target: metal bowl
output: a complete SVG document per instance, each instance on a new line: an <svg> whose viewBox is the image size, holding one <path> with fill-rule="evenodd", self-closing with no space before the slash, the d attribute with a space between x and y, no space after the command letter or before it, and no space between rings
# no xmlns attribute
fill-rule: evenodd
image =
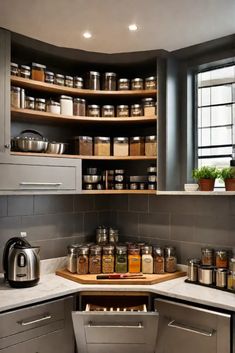
<svg viewBox="0 0 235 353"><path fill-rule="evenodd" d="M47 149L48 143L47 139L46 139L38 132L34 130L25 130L20 133L20 135L14 138L14 148L15 148L20 151L25 152L43 152Z"/></svg>
<svg viewBox="0 0 235 353"><path fill-rule="evenodd" d="M46 153L51 154L62 154L66 151L67 145L68 144L56 142L49 142L48 145L46 152Z"/></svg>
<svg viewBox="0 0 235 353"><path fill-rule="evenodd" d="M92 183L97 183L101 181L101 176L99 175L83 175L83 182L85 183L94 184Z"/></svg>

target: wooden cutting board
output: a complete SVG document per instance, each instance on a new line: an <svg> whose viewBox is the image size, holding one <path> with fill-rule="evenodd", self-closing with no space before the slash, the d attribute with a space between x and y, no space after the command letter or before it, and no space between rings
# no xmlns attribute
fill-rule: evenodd
<svg viewBox="0 0 235 353"><path fill-rule="evenodd" d="M178 271L173 273L157 274L144 274L145 279L138 278L132 279L131 278L127 279L105 279L101 280L101 279L97 280L96 275L90 274L84 275L74 274L70 272L66 269L61 269L56 271L56 275L58 275L67 279L83 284L112 284L125 285L129 284L136 285L149 285L159 283L176 278L185 276L187 272Z"/></svg>

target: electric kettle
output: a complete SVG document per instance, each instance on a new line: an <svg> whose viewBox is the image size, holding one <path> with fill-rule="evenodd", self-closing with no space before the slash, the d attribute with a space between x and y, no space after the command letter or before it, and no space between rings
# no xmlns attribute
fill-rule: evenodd
<svg viewBox="0 0 235 353"><path fill-rule="evenodd" d="M3 253L3 268L5 279L11 287L17 288L21 288L30 287L35 285L39 282L40 270L40 262L39 255L40 247L33 247L22 237L13 237L7 241Z"/></svg>

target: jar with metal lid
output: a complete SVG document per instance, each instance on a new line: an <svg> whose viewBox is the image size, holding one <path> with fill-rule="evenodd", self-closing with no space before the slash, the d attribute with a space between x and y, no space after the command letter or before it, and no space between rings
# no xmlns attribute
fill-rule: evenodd
<svg viewBox="0 0 235 353"><path fill-rule="evenodd" d="M129 154L129 141L128 137L114 137L113 140L113 155L116 156L128 156Z"/></svg>
<svg viewBox="0 0 235 353"><path fill-rule="evenodd" d="M41 111L45 111L46 107L46 100L42 98L35 98L35 110Z"/></svg>
<svg viewBox="0 0 235 353"><path fill-rule="evenodd" d="M157 139L156 135L145 136L145 155L148 156L156 156L157 154Z"/></svg>
<svg viewBox="0 0 235 353"><path fill-rule="evenodd" d="M76 76L74 78L74 88L81 89L83 88L84 82L82 77Z"/></svg>
<svg viewBox="0 0 235 353"><path fill-rule="evenodd" d="M93 105L88 105L87 110L87 116L90 117L100 117L100 107L99 105L91 104Z"/></svg>
<svg viewBox="0 0 235 353"><path fill-rule="evenodd" d="M172 273L172 272L176 272L177 268L177 265L176 252L174 247L166 247L164 248L165 262L165 272Z"/></svg>
<svg viewBox="0 0 235 353"><path fill-rule="evenodd" d="M153 261L152 250L152 246L148 246L146 245L141 248L142 256L142 272L146 274L152 274L153 272Z"/></svg>
<svg viewBox="0 0 235 353"><path fill-rule="evenodd" d="M83 188L86 190L91 190L95 189L94 184L87 183L83 185L85 186Z"/></svg>
<svg viewBox="0 0 235 353"><path fill-rule="evenodd" d="M77 263L77 273L80 274L88 274L89 268L89 247L85 246L82 246L78 248Z"/></svg>
<svg viewBox="0 0 235 353"><path fill-rule="evenodd" d="M118 105L117 108L117 117L129 117L129 109L128 105Z"/></svg>
<svg viewBox="0 0 235 353"><path fill-rule="evenodd" d="M45 82L47 83L54 84L54 76L55 76L53 72L49 71L45 71Z"/></svg>
<svg viewBox="0 0 235 353"><path fill-rule="evenodd" d="M11 107L14 108L19 109L21 106L20 95L20 91L21 91L20 87L17 87L11 86Z"/></svg>
<svg viewBox="0 0 235 353"><path fill-rule="evenodd" d="M227 274L227 289L232 290L234 291L235 289L235 273L234 271L230 271L230 269Z"/></svg>
<svg viewBox="0 0 235 353"><path fill-rule="evenodd" d="M117 244L116 243L118 242L119 238L119 230L114 228L110 227L108 231L109 235L109 243Z"/></svg>
<svg viewBox="0 0 235 353"><path fill-rule="evenodd" d="M52 100L48 100L50 101L47 101L46 107L46 111L53 114L60 114L60 103Z"/></svg>
<svg viewBox="0 0 235 353"><path fill-rule="evenodd" d="M110 156L111 151L110 138L111 137L98 136L94 138L94 155L99 156Z"/></svg>
<svg viewBox="0 0 235 353"><path fill-rule="evenodd" d="M116 248L116 252L115 271L118 273L126 273L127 271L127 247L125 246L117 246Z"/></svg>
<svg viewBox="0 0 235 353"><path fill-rule="evenodd" d="M73 77L71 76L66 75L65 78L65 86L69 87L73 87Z"/></svg>
<svg viewBox="0 0 235 353"><path fill-rule="evenodd" d="M65 85L65 79L64 75L60 74L55 74L54 82L56 85L63 86Z"/></svg>
<svg viewBox="0 0 235 353"><path fill-rule="evenodd" d="M230 257L229 264L229 269L235 273L235 259L233 256L231 259Z"/></svg>
<svg viewBox="0 0 235 353"><path fill-rule="evenodd" d="M78 136L74 138L75 142L75 154L88 156L92 156L93 154L93 138L90 136Z"/></svg>
<svg viewBox="0 0 235 353"><path fill-rule="evenodd" d="M63 95L60 98L61 110L61 114L64 115L69 116L73 116L73 98L69 96Z"/></svg>
<svg viewBox="0 0 235 353"><path fill-rule="evenodd" d="M142 78L135 78L131 80L131 89L134 90L143 90L144 86L144 82Z"/></svg>
<svg viewBox="0 0 235 353"><path fill-rule="evenodd" d="M139 273L141 270L141 261L140 248L136 247L130 247L128 251L128 269L130 273Z"/></svg>
<svg viewBox="0 0 235 353"><path fill-rule="evenodd" d="M26 98L25 96L25 107L26 109L30 109L34 110L35 108L35 99L36 98L32 97L27 96Z"/></svg>
<svg viewBox="0 0 235 353"><path fill-rule="evenodd" d="M105 105L103 106L102 107L102 117L108 118L109 117L114 117L115 115L115 110L113 105Z"/></svg>
<svg viewBox="0 0 235 353"><path fill-rule="evenodd" d="M112 91L116 90L116 77L117 77L116 73L112 72L105 72L104 74L103 89L105 90Z"/></svg>
<svg viewBox="0 0 235 353"><path fill-rule="evenodd" d="M139 104L134 104L132 105L131 106L131 116L134 117L138 117L143 116L143 110L141 105Z"/></svg>
<svg viewBox="0 0 235 353"><path fill-rule="evenodd" d="M21 77L29 79L31 76L31 67L26 65L21 65L20 70L20 75Z"/></svg>
<svg viewBox="0 0 235 353"><path fill-rule="evenodd" d="M156 76L151 76L146 78L145 79L145 90L153 90L157 88L157 80Z"/></svg>
<svg viewBox="0 0 235 353"><path fill-rule="evenodd" d="M164 252L162 248L157 246L156 245L153 249L153 273L157 274L161 274L165 272L164 270L165 266Z"/></svg>
<svg viewBox="0 0 235 353"><path fill-rule="evenodd" d="M85 116L86 114L86 100L84 99L78 98L74 98L73 103L73 114L76 116Z"/></svg>
<svg viewBox="0 0 235 353"><path fill-rule="evenodd" d="M38 63L32 63L32 79L35 80L44 82L45 80L45 74L46 66Z"/></svg>
<svg viewBox="0 0 235 353"><path fill-rule="evenodd" d="M156 190L156 183L148 183L148 190Z"/></svg>
<svg viewBox="0 0 235 353"><path fill-rule="evenodd" d="M227 285L227 276L228 272L227 269L223 268L217 268L215 271L215 277L216 287L223 288L225 288Z"/></svg>
<svg viewBox="0 0 235 353"><path fill-rule="evenodd" d="M143 98L142 101L143 108L144 114L144 116L151 117L155 115L156 113L156 103L154 99L152 98Z"/></svg>
<svg viewBox="0 0 235 353"><path fill-rule="evenodd" d="M228 252L224 250L219 250L215 251L215 266L218 268L227 268L228 266Z"/></svg>
<svg viewBox="0 0 235 353"><path fill-rule="evenodd" d="M107 227L103 226L98 226L100 227L96 228L96 240L97 244L102 245L106 245L108 242L108 234L109 232Z"/></svg>
<svg viewBox="0 0 235 353"><path fill-rule="evenodd" d="M120 183L124 183L125 181L125 170L123 169L117 169L115 170L114 171L114 182L119 184Z"/></svg>
<svg viewBox="0 0 235 353"><path fill-rule="evenodd" d="M10 71L11 69L10 73L11 71L11 75L15 76L19 76L19 67L17 63L15 63L11 62Z"/></svg>
<svg viewBox="0 0 235 353"><path fill-rule="evenodd" d="M68 253L67 256L67 270L72 273L76 273L77 271L77 257L78 249L80 245L74 244L67 246Z"/></svg>
<svg viewBox="0 0 235 353"><path fill-rule="evenodd" d="M130 190L137 190L138 188L138 184L134 182L130 183L129 186Z"/></svg>
<svg viewBox="0 0 235 353"><path fill-rule="evenodd" d="M148 176L148 182L151 183L156 183L157 179L157 168L153 166L151 166L147 168Z"/></svg>
<svg viewBox="0 0 235 353"><path fill-rule="evenodd" d="M86 87L87 88L91 90L100 90L100 73L95 71L91 71L87 74Z"/></svg>
<svg viewBox="0 0 235 353"><path fill-rule="evenodd" d="M130 80L126 78L121 78L119 79L118 80L118 90L129 90L130 88Z"/></svg>
<svg viewBox="0 0 235 353"><path fill-rule="evenodd" d="M104 245L103 247L102 264L102 272L105 273L113 273L114 271L114 259L115 261L114 252L114 246L110 245Z"/></svg>
<svg viewBox="0 0 235 353"><path fill-rule="evenodd" d="M188 260L188 268L187 272L188 280L192 282L197 282L198 280L198 268L201 262L200 259L193 258Z"/></svg>
<svg viewBox="0 0 235 353"><path fill-rule="evenodd" d="M95 245L90 247L89 265L89 273L92 274L99 274L101 273L102 263L102 247L98 245Z"/></svg>
<svg viewBox="0 0 235 353"><path fill-rule="evenodd" d="M201 259L202 265L209 266L213 266L214 264L214 254L213 249L206 248L202 248L201 251Z"/></svg>
<svg viewBox="0 0 235 353"><path fill-rule="evenodd" d="M135 137L130 137L130 156L141 156L145 154L145 141L144 137L138 136L133 136Z"/></svg>

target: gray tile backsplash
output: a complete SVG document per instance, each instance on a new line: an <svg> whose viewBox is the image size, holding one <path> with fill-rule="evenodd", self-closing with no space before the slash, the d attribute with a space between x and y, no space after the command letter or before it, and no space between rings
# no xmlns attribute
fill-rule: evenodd
<svg viewBox="0 0 235 353"><path fill-rule="evenodd" d="M158 244L163 246L168 244L176 247L179 261L184 264L188 257L200 256L200 250L202 246L231 249L235 252L235 197L217 196L174 196L114 195L58 195L52 196L0 196L0 262L5 242L11 237L19 235L20 231L26 231L30 242L41 247L41 259L66 255L66 246L74 242L81 242L94 240L94 230L100 224L117 226L120 230L121 240L145 240L153 244Z"/></svg>

